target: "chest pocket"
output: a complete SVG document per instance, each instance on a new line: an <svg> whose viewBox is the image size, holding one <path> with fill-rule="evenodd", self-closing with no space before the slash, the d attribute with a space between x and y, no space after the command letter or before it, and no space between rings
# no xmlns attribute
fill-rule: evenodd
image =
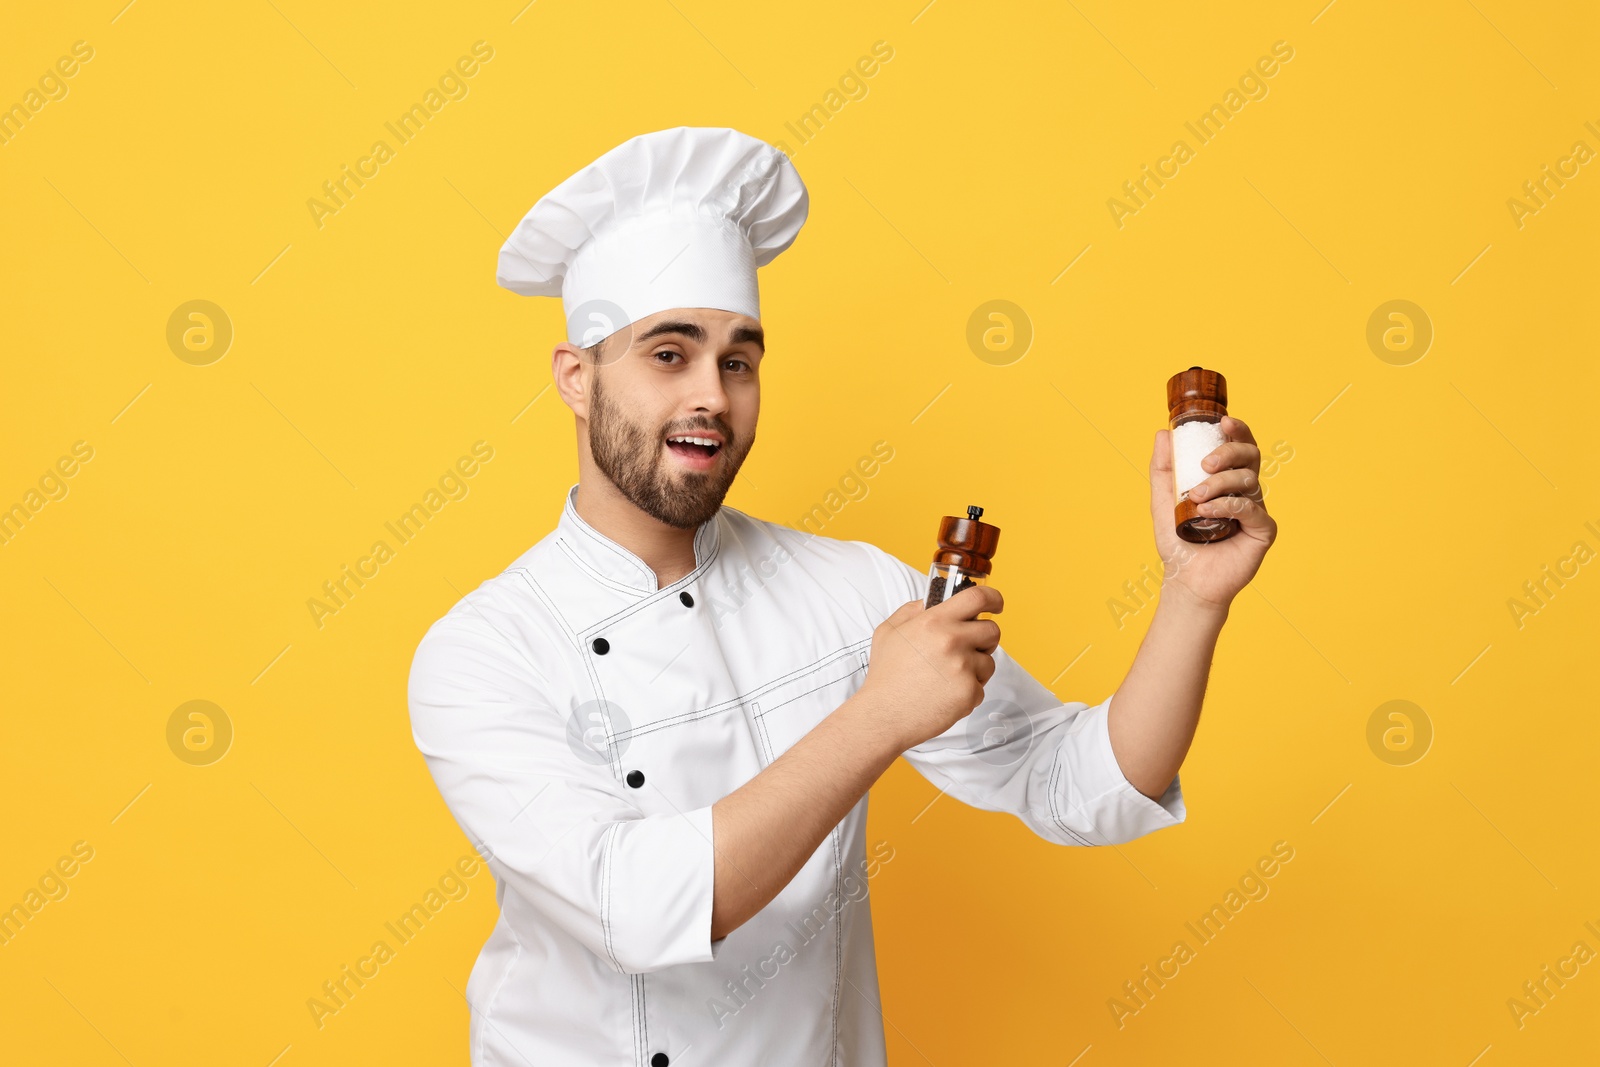
<svg viewBox="0 0 1600 1067"><path fill-rule="evenodd" d="M757 735L765 762L769 764L819 723L857 691L865 678L870 659L871 637L845 647L785 677L770 683L743 698Z"/></svg>

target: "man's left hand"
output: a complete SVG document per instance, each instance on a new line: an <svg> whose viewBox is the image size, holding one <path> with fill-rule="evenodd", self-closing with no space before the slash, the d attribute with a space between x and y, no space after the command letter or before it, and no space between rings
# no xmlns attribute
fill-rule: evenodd
<svg viewBox="0 0 1600 1067"><path fill-rule="evenodd" d="M1236 594L1255 576L1265 554L1277 536L1278 523L1266 512L1260 482L1260 450L1248 426L1236 417L1223 416L1220 427L1226 441L1201 460L1207 477L1188 492L1202 516L1238 519L1239 531L1224 540L1204 544L1188 543L1177 536L1174 519L1175 500L1171 430L1158 430L1150 466L1151 502L1155 539L1166 571L1163 592L1173 587L1203 606L1226 609Z"/></svg>

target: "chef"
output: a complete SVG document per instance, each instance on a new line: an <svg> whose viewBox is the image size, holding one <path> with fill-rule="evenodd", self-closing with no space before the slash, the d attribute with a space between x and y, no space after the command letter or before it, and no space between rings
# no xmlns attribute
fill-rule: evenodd
<svg viewBox="0 0 1600 1067"><path fill-rule="evenodd" d="M1201 512L1239 518L1239 535L1185 552L1173 533L1169 431L1158 430L1150 471L1155 534L1169 573L1146 638L1123 684L1099 705L1061 701L999 648L1000 591L979 585L925 610L926 572L868 543L809 535L722 504L755 440L765 346L755 272L791 246L808 214L808 192L787 156L733 129L678 127L633 137L575 173L534 204L499 252L498 283L516 293L562 298L567 339L553 348L553 383L575 418L579 468L553 530L433 623L416 649L408 684L413 735L447 807L494 872L500 915L467 981L471 1063L653 1067L788 1065L879 1067L886 1061L867 882L893 856L893 843L867 841L867 790L901 755L943 794L977 808L1014 815L1048 843L1087 846L1123 843L1186 819L1178 771L1194 734L1212 651L1232 598L1254 574L1277 528L1260 503L1258 449L1243 422L1224 420L1228 441L1208 457Z"/></svg>

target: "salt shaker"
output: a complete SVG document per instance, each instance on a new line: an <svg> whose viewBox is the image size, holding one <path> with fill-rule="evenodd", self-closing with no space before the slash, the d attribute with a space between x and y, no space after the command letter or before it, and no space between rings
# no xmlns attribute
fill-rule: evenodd
<svg viewBox="0 0 1600 1067"><path fill-rule="evenodd" d="M1188 491L1210 475L1200 464L1203 459L1226 441L1220 426L1221 418L1227 414L1227 389L1225 377L1218 372L1193 366L1169 378L1166 386L1173 457L1176 532L1182 540L1193 543L1205 543L1223 540L1237 532L1240 524L1234 518L1200 515L1195 501L1188 499Z"/></svg>
<svg viewBox="0 0 1600 1067"><path fill-rule="evenodd" d="M930 586L924 607L931 608L971 585L986 584L992 568L991 558L996 550L1000 531L998 527L979 521L984 510L977 506L968 506L966 517L946 516L941 518L937 539L938 546L930 571Z"/></svg>

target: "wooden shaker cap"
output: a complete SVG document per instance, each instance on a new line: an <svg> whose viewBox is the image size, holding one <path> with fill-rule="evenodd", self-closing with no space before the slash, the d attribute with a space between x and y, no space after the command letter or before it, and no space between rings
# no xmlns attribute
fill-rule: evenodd
<svg viewBox="0 0 1600 1067"><path fill-rule="evenodd" d="M1225 410L1227 403L1227 386L1225 377L1219 372L1195 366L1174 375L1168 380L1166 388L1169 413L1175 413L1181 408L1210 409L1216 411Z"/></svg>
<svg viewBox="0 0 1600 1067"><path fill-rule="evenodd" d="M945 516L941 518L937 540L939 548L932 562L941 565L954 565L975 573L987 575L992 571L991 558L997 549L1000 528L971 517Z"/></svg>

